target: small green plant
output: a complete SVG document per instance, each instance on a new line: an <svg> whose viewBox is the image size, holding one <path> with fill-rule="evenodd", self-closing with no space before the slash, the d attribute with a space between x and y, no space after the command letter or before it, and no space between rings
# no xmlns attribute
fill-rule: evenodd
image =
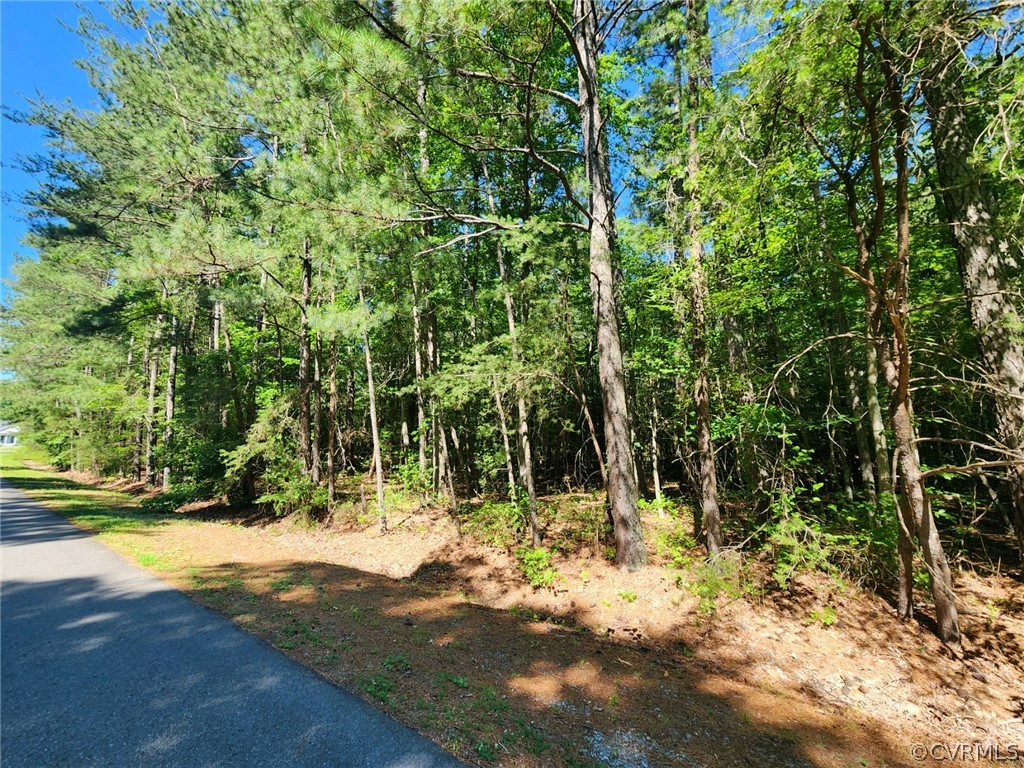
<svg viewBox="0 0 1024 768"><path fill-rule="evenodd" d="M743 592L743 565L738 553L723 553L722 555L702 563L696 568L691 581L685 582L681 580L677 582L681 587L685 584L699 600L697 610L700 615L709 616L716 613L718 597L723 594L732 599L738 598Z"/></svg>
<svg viewBox="0 0 1024 768"><path fill-rule="evenodd" d="M497 756L493 746L483 741L477 741L474 748L477 754L482 758L488 761L492 761L496 760Z"/></svg>
<svg viewBox="0 0 1024 768"><path fill-rule="evenodd" d="M294 584L289 576L275 578L270 584L271 588L276 591L286 591L292 588Z"/></svg>
<svg viewBox="0 0 1024 768"><path fill-rule="evenodd" d="M617 593L619 598L623 600L628 603L632 603L636 601L638 597L635 592L628 590Z"/></svg>
<svg viewBox="0 0 1024 768"><path fill-rule="evenodd" d="M806 624L817 623L824 627L831 627L838 621L838 615L836 609L830 605L826 605L820 610L814 609L809 612L808 617L808 621L805 621Z"/></svg>
<svg viewBox="0 0 1024 768"><path fill-rule="evenodd" d="M496 718L501 713L510 711L511 707L507 701L499 697L496 689L491 686L483 686L480 690L479 695L473 704L473 708L480 712L493 718Z"/></svg>
<svg viewBox="0 0 1024 768"><path fill-rule="evenodd" d="M668 561L669 567L677 569L686 569L695 559L694 552L697 548L697 542L686 530L681 522L677 520L674 527L670 530L661 532L655 537L655 547L657 552Z"/></svg>
<svg viewBox="0 0 1024 768"><path fill-rule="evenodd" d="M892 515L879 515L872 504L863 502L829 503L821 505L823 514L818 517L796 508L796 495L783 501L787 511L769 530L764 549L774 558L775 566L772 575L779 588L786 589L794 575L801 571L816 570L828 574L836 581L846 581L871 589L891 583L896 578L896 552L897 528Z"/></svg>
<svg viewBox="0 0 1024 768"><path fill-rule="evenodd" d="M144 567L151 568L158 570L166 570L168 567L162 558L157 554L149 552L139 552L136 558L139 564Z"/></svg>
<svg viewBox="0 0 1024 768"><path fill-rule="evenodd" d="M383 703L388 697L394 686L394 681L389 677L385 675L378 675L371 677L365 681L362 687L365 692L375 699Z"/></svg>
<svg viewBox="0 0 1024 768"><path fill-rule="evenodd" d="M395 671L403 673L407 673L411 671L412 667L407 654L403 653L394 653L384 658L381 663L381 667L388 671Z"/></svg>
<svg viewBox="0 0 1024 768"><path fill-rule="evenodd" d="M450 673L441 672L435 676L435 685L442 686L445 682L449 682L457 687L465 689L469 687L469 683L466 677L454 675Z"/></svg>
<svg viewBox="0 0 1024 768"><path fill-rule="evenodd" d="M549 749L550 745L542 732L520 719L516 722L519 728L519 734L525 743L526 750L535 755L540 755Z"/></svg>
<svg viewBox="0 0 1024 768"><path fill-rule="evenodd" d="M394 468L393 472L406 491L417 494L422 497L426 495L431 486L431 479L428 471L420 467L418 461L411 458Z"/></svg>
<svg viewBox="0 0 1024 768"><path fill-rule="evenodd" d="M531 586L535 588L548 587L552 586L558 573L552 564L552 554L548 549L541 547L533 547L525 546L516 551L520 567Z"/></svg>

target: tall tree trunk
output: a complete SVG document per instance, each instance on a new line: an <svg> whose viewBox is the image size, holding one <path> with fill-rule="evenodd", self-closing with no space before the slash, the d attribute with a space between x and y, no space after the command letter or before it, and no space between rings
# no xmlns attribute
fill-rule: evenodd
<svg viewBox="0 0 1024 768"><path fill-rule="evenodd" d="M610 513L614 523L616 562L623 569L634 570L648 562L637 504L637 490L634 478L632 449L629 439L630 429L617 306L614 260L616 243L615 212L606 127L600 104L601 81L598 72L599 45L597 0L573 0L572 34L577 61L582 123L583 149L590 196L590 275L598 350L598 370L602 393L605 427L605 448L608 465L607 495Z"/></svg>
<svg viewBox="0 0 1024 768"><path fill-rule="evenodd" d="M308 309L310 300L312 279L312 266L310 254L309 239L305 238L302 245L301 276L300 321L298 384L299 411L298 428L299 446L304 474L309 477L313 469L312 454L311 411L311 344L308 317Z"/></svg>
<svg viewBox="0 0 1024 768"><path fill-rule="evenodd" d="M419 295L415 275L412 280L413 304L412 308L413 324L414 363L417 428L418 460L421 476L426 476L428 467L427 454L428 430L425 399L423 389L424 372L425 368L424 363L423 335L421 311L419 307Z"/></svg>
<svg viewBox="0 0 1024 768"><path fill-rule="evenodd" d="M537 513L537 502L533 463L533 451L529 431L529 409L525 395L525 384L517 378L515 385L518 421L516 430L520 476L528 500L528 515L532 546L537 547L541 544L542 534ZM496 244L496 253L502 287L512 358L515 363L521 364L523 360L518 340L515 306L502 244L499 240ZM498 214L493 196L488 183L488 198L491 215ZM500 395L496 392L496 398L500 399ZM508 467L511 473L511 460ZM485 165L484 170L486 176L487 170Z"/></svg>
<svg viewBox="0 0 1024 768"><path fill-rule="evenodd" d="M587 400L585 386L576 361L572 333L572 315L570 307L567 286L563 284L562 296L563 300L564 324L566 336L566 354L573 371L576 388L572 393L579 404L587 427L591 445L593 449L599 469L603 486L607 486L608 482L607 468L600 442L597 429ZM614 526L608 509L608 523Z"/></svg>
<svg viewBox="0 0 1024 768"><path fill-rule="evenodd" d="M368 328L368 322L364 322L362 332L365 362L366 366L372 443L373 460L376 483L379 529L381 533L387 533L387 518L386 514L382 457L378 424L375 381L372 356ZM369 313L369 309L366 304L362 287L360 282L358 293L361 306Z"/></svg>
<svg viewBox="0 0 1024 768"><path fill-rule="evenodd" d="M170 453L173 447L176 386L178 349L177 329L178 322L176 317L172 316L171 320L167 378L165 393L165 420L163 437L165 460L163 468L162 487L164 491L170 490L171 483Z"/></svg>
<svg viewBox="0 0 1024 768"><path fill-rule="evenodd" d="M1000 228L996 204L985 170L972 160L980 135L977 119L969 113L962 81L967 68L956 40L943 34L932 75L924 79L924 94L930 119L937 173L941 187L941 208L955 247L964 291L995 407L996 428L1007 458L1015 462L1007 475L1013 509L1013 521L1019 550L1024 554L1024 330L1024 317L1015 303L1014 294L1020 290L1024 257Z"/></svg>
<svg viewBox="0 0 1024 768"><path fill-rule="evenodd" d="M651 441L651 471L656 502L662 501L662 490L660 474L660 456L658 434L659 415L656 395L652 391L651 400L650 433Z"/></svg>
<svg viewBox="0 0 1024 768"><path fill-rule="evenodd" d="M505 459L509 495L510 499L515 499L516 485L512 454L506 413L500 390L494 377L491 378L493 396L495 401L496 410L499 418L499 425Z"/></svg>
<svg viewBox="0 0 1024 768"><path fill-rule="evenodd" d="M231 337L226 323L223 323L222 328L226 369L231 386L233 406L238 430L241 435L245 435L248 429L245 411L245 404L242 389L239 383L231 353Z"/></svg>
<svg viewBox="0 0 1024 768"><path fill-rule="evenodd" d="M321 359L322 355L321 336L319 332L315 335L315 344L311 343L311 353L313 365L311 404L311 419L310 476L313 483L319 486L321 479L322 416L321 377Z"/></svg>
<svg viewBox="0 0 1024 768"><path fill-rule="evenodd" d="M145 423L145 478L148 485L156 485L156 475L154 455L155 439L156 394L159 365L158 357L155 347L148 347L147 351L148 365L148 396Z"/></svg>
<svg viewBox="0 0 1024 768"><path fill-rule="evenodd" d="M865 360L866 364L865 385L870 430L874 452L874 464L878 479L877 486L879 500L892 492L893 488L890 465L890 457L878 387L879 373L879 356L877 348L879 340L875 338L874 321L870 316L875 311L869 309L867 331L869 335L868 343L865 347ZM868 299L868 305L875 304L875 299Z"/></svg>
<svg viewBox="0 0 1024 768"><path fill-rule="evenodd" d="M330 344L329 383L328 420L328 441L326 461L328 501L329 508L333 508L336 495L336 477L335 458L338 446L338 426L337 415L338 406L337 355L337 340L332 338ZM332 294L332 304L334 298Z"/></svg>
<svg viewBox="0 0 1024 768"><path fill-rule="evenodd" d="M710 430L711 418L709 376L710 361L706 338L706 304L708 293L707 280L703 262L704 242L702 202L699 180L701 159L699 149L701 94L710 83L711 69L708 35L708 20L706 4L700 0L688 4L686 16L687 34L687 94L688 98L687 131L688 144L687 159L687 186L689 193L687 219L689 240L688 265L690 270L689 303L692 352L696 367L694 394L697 422L696 426L699 469L699 501L704 539L709 555L717 555L723 543L715 453Z"/></svg>
<svg viewBox="0 0 1024 768"><path fill-rule="evenodd" d="M869 446L867 434L864 424L866 409L859 387L860 374L854 363L854 347L851 339L842 339L839 356L849 413L853 422L860 481L873 504L877 504L878 496L872 459L873 451ZM839 270L834 267L836 262L822 204L819 185L814 183L812 189L819 229L822 239L822 254L829 277L829 288L833 306L835 327L838 334L844 336L850 333L849 319L843 304Z"/></svg>

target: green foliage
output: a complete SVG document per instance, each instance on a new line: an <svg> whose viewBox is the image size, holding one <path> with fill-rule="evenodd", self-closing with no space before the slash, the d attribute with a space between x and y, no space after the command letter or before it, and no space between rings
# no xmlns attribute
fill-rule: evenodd
<svg viewBox="0 0 1024 768"><path fill-rule="evenodd" d="M685 578L680 575L679 584L689 589L699 599L697 609L699 614L707 616L714 615L717 611L719 597L724 596L730 599L737 599L743 594L746 587L744 566L739 554L732 552L726 552L717 557L703 561Z"/></svg>
<svg viewBox="0 0 1024 768"><path fill-rule="evenodd" d="M477 741L474 747L474 751L482 758L488 761L493 761L497 759L497 754L493 746L483 741Z"/></svg>
<svg viewBox="0 0 1024 768"><path fill-rule="evenodd" d="M477 506L471 507L463 524L463 531L489 546L510 550L514 547L525 524L524 512L517 502L504 502L488 500Z"/></svg>
<svg viewBox="0 0 1024 768"><path fill-rule="evenodd" d="M678 511L672 509L672 526L668 529L663 528L658 531L654 540L654 545L658 554L667 560L669 567L677 569L685 569L696 559L701 556L695 554L699 546L691 533L692 525L688 526L682 519Z"/></svg>
<svg viewBox="0 0 1024 768"><path fill-rule="evenodd" d="M406 491L423 497L430 491L431 483L429 471L422 469L414 457L399 464L394 470L393 474Z"/></svg>
<svg viewBox="0 0 1024 768"><path fill-rule="evenodd" d="M385 671L394 672L407 673L411 671L412 667L407 654L403 653L395 653L389 655L382 660L381 666Z"/></svg>
<svg viewBox="0 0 1024 768"><path fill-rule="evenodd" d="M515 551L520 568L530 585L535 588L551 587L559 573L552 564L552 552L544 547L536 547L524 546Z"/></svg>
<svg viewBox="0 0 1024 768"><path fill-rule="evenodd" d="M368 678L363 682L362 689L373 698L382 703L386 702L396 682L390 677L386 675L375 675Z"/></svg>
<svg viewBox="0 0 1024 768"><path fill-rule="evenodd" d="M229 494L239 488L248 478L258 477L259 494L255 503L269 505L277 514L284 515L296 512L307 514L327 507L326 490L304 473L294 447L293 434L296 427L291 397L283 397L272 400L261 409L244 442L236 448L223 454L226 469L225 482Z"/></svg>
<svg viewBox="0 0 1024 768"><path fill-rule="evenodd" d="M183 506L193 502L203 500L209 497L209 488L193 483L191 484L179 484L174 486L169 490L154 496L143 499L139 505L148 512L165 513L175 512Z"/></svg>
<svg viewBox="0 0 1024 768"><path fill-rule="evenodd" d="M84 63L102 96L89 111L41 100L17 119L48 132L47 153L26 163L40 184L24 197L34 258L17 258L13 290L0 309L0 416L30 430L57 466L136 479L170 471L172 492L146 503L159 512L217 493L240 505L261 504L310 526L337 508L326 487L368 475L379 447L393 507L414 496L425 506L455 492L449 508L467 533L486 544L515 552L531 585L552 585L551 552L609 545L600 497L602 411L609 391L607 337L595 344L587 173L575 59L553 8L569 14L568 4L382 3L373 19L340 3L115 3L108 12L129 34L115 35L94 18L80 27L91 54ZM597 94L619 195L613 261L628 414L641 485L654 467L685 496L698 486L697 425L708 418L727 539L764 545L781 588L806 568L880 588L894 577L895 511L890 497L869 505L876 460L867 410L888 411L888 378L866 376L869 336L890 344L898 322L907 335L917 444L924 464L937 468L1005 458L994 446L1011 444L993 418L990 354L978 356L987 329L974 329L937 163L941 150L929 86L946 71L963 92L963 190L984 189L990 233L1019 232L1024 57L1002 56L1021 37L1020 15L999 3L950 18L939 4L921 4L909 15L897 3L710 4L707 34L691 5L665 4L604 18ZM982 532L970 510L987 497L978 477L945 471L927 477L929 488L962 502L935 509L944 540L961 549ZM675 502L639 502L640 513L673 521L652 543L670 566L684 572L703 558ZM907 178L910 264L901 264L895 219L898 140L890 97L907 99L913 172ZM548 550L521 549L528 508L521 485L527 449L538 494L573 491L574 503L544 503ZM867 268L896 312L868 313L859 271ZM705 610L732 582L714 569L696 578ZM1019 267L993 257L992 270L1016 302ZM688 394L702 381L713 382L706 415ZM1020 330L1020 307L1008 305L1001 327ZM900 319L896 293L906 293L907 316Z"/></svg>
<svg viewBox="0 0 1024 768"><path fill-rule="evenodd" d="M772 575L779 588L787 588L793 576L803 570L817 570L869 588L878 588L893 584L896 573L896 526L891 517L878 520L871 505L848 505L841 507L829 504L831 515L823 520L795 510L782 517L769 529L765 549L772 555L775 565Z"/></svg>
<svg viewBox="0 0 1024 768"><path fill-rule="evenodd" d="M826 605L820 609L812 609L808 615L808 623L817 623L826 628L833 626L838 620L838 614L835 608L830 605Z"/></svg>

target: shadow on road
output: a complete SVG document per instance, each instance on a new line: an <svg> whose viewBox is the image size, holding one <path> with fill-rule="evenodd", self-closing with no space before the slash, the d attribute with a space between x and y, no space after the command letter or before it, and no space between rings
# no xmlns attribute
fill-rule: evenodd
<svg viewBox="0 0 1024 768"><path fill-rule="evenodd" d="M437 748L349 694L329 684L154 577L130 565L84 533L20 495L4 491L0 647L3 768L62 766L380 766L384 768L455 768L457 763Z"/></svg>

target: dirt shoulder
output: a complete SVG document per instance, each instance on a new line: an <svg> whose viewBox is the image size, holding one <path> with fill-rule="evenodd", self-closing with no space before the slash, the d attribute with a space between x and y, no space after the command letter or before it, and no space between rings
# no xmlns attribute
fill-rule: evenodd
<svg viewBox="0 0 1024 768"><path fill-rule="evenodd" d="M942 647L923 623L900 623L879 597L814 576L803 577L786 593L719 598L712 614L685 585L686 573L657 563L636 574L622 574L589 548L555 555L552 587L532 589L511 554L460 538L445 515L427 509L395 520L387 536L350 518L336 519L329 528L305 528L288 520L256 525L210 519L216 509L157 515L140 512L135 499L36 467L4 475L157 575L339 684L350 688L471 763L506 766L848 766L915 765L912 745L980 743L1008 750L1024 743L1023 601L1020 583L1004 577L960 573L958 586L967 608L965 653L954 655Z"/></svg>

